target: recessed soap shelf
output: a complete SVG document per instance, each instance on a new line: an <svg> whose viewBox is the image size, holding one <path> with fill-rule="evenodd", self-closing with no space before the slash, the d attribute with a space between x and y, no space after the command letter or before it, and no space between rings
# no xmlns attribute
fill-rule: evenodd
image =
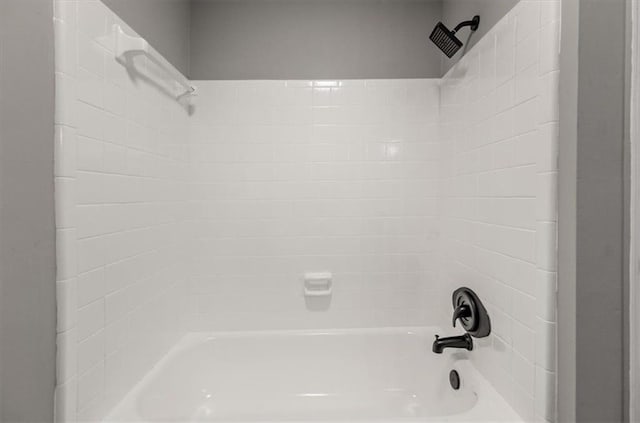
<svg viewBox="0 0 640 423"><path fill-rule="evenodd" d="M332 275L330 272L321 272L317 273L306 273L304 276L304 297L324 297L332 295L332 290L333 286Z"/></svg>

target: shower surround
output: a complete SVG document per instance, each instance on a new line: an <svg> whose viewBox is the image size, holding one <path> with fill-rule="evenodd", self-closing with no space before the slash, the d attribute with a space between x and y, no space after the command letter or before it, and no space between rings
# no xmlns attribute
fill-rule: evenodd
<svg viewBox="0 0 640 423"><path fill-rule="evenodd" d="M489 338L477 341L471 358L477 368L526 421L553 420L555 412L555 240L559 2L522 0L441 80L255 81L200 81L195 113L190 117L180 105L140 80L132 80L124 67L115 61L112 26L119 23L130 35L136 33L98 0L56 0L56 219L58 231L58 376L56 420L101 420L187 332L409 326L442 326L441 335L450 335L450 293L463 284L477 291L487 306L495 330ZM304 272L333 272L333 296L305 300L302 287ZM135 66L147 71L144 61Z"/></svg>
<svg viewBox="0 0 640 423"><path fill-rule="evenodd" d="M476 343L478 347L471 356L480 370L526 420L553 420L555 413L556 291L558 104L560 1L521 1L443 77L441 90L442 202L441 206L443 259L440 282L448 286L447 293L464 283L481 294L486 301L493 328L493 335Z"/></svg>
<svg viewBox="0 0 640 423"><path fill-rule="evenodd" d="M190 326L191 330L290 329L410 326L432 321L450 305L437 301L443 295L437 283L438 209L438 172L439 168L438 117L439 89L437 80L354 80L346 81L305 81L195 82L201 92L197 111L192 119L191 145L197 244L190 289ZM306 299L302 295L302 276L307 272L333 272L333 297Z"/></svg>

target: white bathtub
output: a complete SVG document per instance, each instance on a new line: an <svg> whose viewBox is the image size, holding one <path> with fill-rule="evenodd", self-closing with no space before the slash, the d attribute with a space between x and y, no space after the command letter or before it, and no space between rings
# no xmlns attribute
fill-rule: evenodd
<svg viewBox="0 0 640 423"><path fill-rule="evenodd" d="M520 422L520 418L460 353L433 354L430 347L436 332L434 328L393 328L381 329L223 333L208 334L196 333L187 335L113 411L106 420L113 422L340 422L366 421L387 422ZM455 392L450 386L449 373L454 368L461 376L461 389Z"/></svg>

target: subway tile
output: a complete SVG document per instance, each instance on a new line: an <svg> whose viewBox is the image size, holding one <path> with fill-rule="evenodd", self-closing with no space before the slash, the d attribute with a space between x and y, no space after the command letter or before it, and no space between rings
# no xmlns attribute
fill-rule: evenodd
<svg viewBox="0 0 640 423"><path fill-rule="evenodd" d="M555 419L556 387L556 380L555 373L544 370L540 367L536 367L536 376L535 383L536 387L535 396L535 406L536 414L549 421L553 421Z"/></svg>
<svg viewBox="0 0 640 423"><path fill-rule="evenodd" d="M77 55L75 34L75 25L60 19L54 19L55 33L55 42L57 46L65 45L65 48L55 48L55 71L71 76L75 76L77 71L76 66ZM60 13L67 13L65 10Z"/></svg>
<svg viewBox="0 0 640 423"><path fill-rule="evenodd" d="M540 91L538 108L539 119L539 123L557 122L559 119L559 71L551 72L540 77Z"/></svg>
<svg viewBox="0 0 640 423"><path fill-rule="evenodd" d="M550 172L546 173L537 173L537 185L536 218L540 221L546 221L548 222L557 220L558 194L557 186L558 182L558 176L557 172Z"/></svg>
<svg viewBox="0 0 640 423"><path fill-rule="evenodd" d="M560 60L560 26L559 22L555 21L543 26L540 32L540 45L546 47L539 50L539 71L540 75L559 70ZM559 2L551 1L544 1L541 3L552 3L559 4Z"/></svg>
<svg viewBox="0 0 640 423"><path fill-rule="evenodd" d="M535 359L536 365L548 371L556 371L556 341L557 337L556 332L556 323L545 321L541 319L537 319L536 328L536 355Z"/></svg>
<svg viewBox="0 0 640 423"><path fill-rule="evenodd" d="M560 0L542 0L540 3L540 26L543 27L548 24L552 22L559 22L561 15L561 4Z"/></svg>
<svg viewBox="0 0 640 423"><path fill-rule="evenodd" d="M543 270L537 270L536 293L536 305L537 310L536 314L538 318L548 322L556 322L557 294L557 273Z"/></svg>
<svg viewBox="0 0 640 423"><path fill-rule="evenodd" d="M106 118L103 112L99 109L89 104L81 102L77 102L75 107L76 113L77 131L78 135L100 140L104 138L105 122Z"/></svg>
<svg viewBox="0 0 640 423"><path fill-rule="evenodd" d="M78 392L77 397L77 403L78 411L83 411L86 407L90 406L91 402L98 400L104 395L104 362L100 362L91 369L78 377L78 381L77 388Z"/></svg>
<svg viewBox="0 0 640 423"><path fill-rule="evenodd" d="M55 176L72 178L76 176L77 160L77 139L75 131L73 128L67 126L57 125L55 128Z"/></svg>
<svg viewBox="0 0 640 423"><path fill-rule="evenodd" d="M78 339L81 341L94 334L98 331L104 329L104 316L105 308L103 299L99 299L85 306L78 309L78 320L77 329Z"/></svg>
<svg viewBox="0 0 640 423"><path fill-rule="evenodd" d="M538 76L538 67L536 62L528 67L518 72L515 78L515 103L518 104L528 100L537 96L539 91L538 84L539 81Z"/></svg>
<svg viewBox="0 0 640 423"><path fill-rule="evenodd" d="M85 36L91 39L96 39L105 35L107 30L107 24L108 10L102 2L98 0L83 0L77 2L77 20L78 30Z"/></svg>
<svg viewBox="0 0 640 423"><path fill-rule="evenodd" d="M96 366L100 365L104 360L104 331L102 330L97 332L88 338L78 343L78 367L77 372L80 377L87 372Z"/></svg>
<svg viewBox="0 0 640 423"><path fill-rule="evenodd" d="M536 368L534 364L523 356L516 352L513 356L513 376L515 381L522 390L531 397L533 397L535 389L535 376Z"/></svg>
<svg viewBox="0 0 640 423"><path fill-rule="evenodd" d="M61 229L56 231L56 244L57 280L61 281L73 278L77 275L77 249L76 242L77 238L75 229L71 228L67 229Z"/></svg>
<svg viewBox="0 0 640 423"><path fill-rule="evenodd" d="M529 36L535 33L535 32L540 26L541 2L537 0L524 0L514 12L516 23L516 41L520 42Z"/></svg>
<svg viewBox="0 0 640 423"><path fill-rule="evenodd" d="M76 94L78 100L98 108L104 108L104 103L103 81L102 77L96 75L82 68L79 68L76 77Z"/></svg>
<svg viewBox="0 0 640 423"><path fill-rule="evenodd" d="M77 325L77 279L69 279L67 280L60 280L56 283L57 299L56 297L57 313L57 330L59 334L72 329Z"/></svg>
<svg viewBox="0 0 640 423"><path fill-rule="evenodd" d="M56 0L54 3L54 16L55 18L64 22L75 28L77 21L77 0ZM65 44L63 48L68 48Z"/></svg>
<svg viewBox="0 0 640 423"><path fill-rule="evenodd" d="M58 125L62 125L72 127L76 127L78 117L76 115L76 83L72 76L57 72L55 76L55 123Z"/></svg>
<svg viewBox="0 0 640 423"><path fill-rule="evenodd" d="M441 211L443 222L440 238L445 246L444 278L452 290L463 280L475 289L487 303L493 326L492 345L501 347L474 357L476 363L513 407L529 422L537 415L551 420L554 408L549 392L553 392L554 373L540 372L540 365L553 370L556 275L555 271L557 203L558 100L559 2L522 1L488 33L489 37L495 37L495 90L492 95L472 101L473 93L484 92L476 83L465 78L453 79L456 68L445 77L441 87L441 141L446 147L441 159L443 205ZM484 46L477 44L482 69ZM463 60L457 66L462 68L468 64Z"/></svg>
<svg viewBox="0 0 640 423"><path fill-rule="evenodd" d="M516 73L520 73L525 69L532 66L538 67L539 51L539 46L540 38L537 29L536 32L525 39L519 41L516 47L515 69Z"/></svg>
<svg viewBox="0 0 640 423"><path fill-rule="evenodd" d="M76 375L77 357L77 344L76 329L70 329L64 332L58 333L56 341L57 353L56 377L59 385L69 382Z"/></svg>
<svg viewBox="0 0 640 423"><path fill-rule="evenodd" d="M66 178L56 177L54 186L56 195L55 214L56 228L61 229L66 229L75 228L77 221L77 215L76 211L77 199L77 194L75 186L75 180L71 178Z"/></svg>
<svg viewBox="0 0 640 423"><path fill-rule="evenodd" d="M105 283L104 270L102 268L79 275L77 283L78 285L78 307L86 306L103 298L105 294Z"/></svg>
<svg viewBox="0 0 640 423"><path fill-rule="evenodd" d="M537 155L536 160L537 168L539 172L548 172L558 170L558 156L559 148L558 146L559 126L557 122L552 122L546 124L540 125L538 134L539 138L539 146L536 150Z"/></svg>
<svg viewBox="0 0 640 423"><path fill-rule="evenodd" d="M557 267L557 256L556 252L557 248L557 224L554 222L538 222L537 226L536 235L537 263L539 268L549 271L556 271Z"/></svg>
<svg viewBox="0 0 640 423"><path fill-rule="evenodd" d="M58 383L55 389L55 417L56 421L76 421L77 403L77 379L74 377L63 383Z"/></svg>
<svg viewBox="0 0 640 423"><path fill-rule="evenodd" d="M102 46L90 38L79 36L77 37L78 63L78 68L76 72L77 77L87 79L92 75L97 81L91 86L86 87L86 89L102 90L102 79L105 75L105 58L106 52Z"/></svg>

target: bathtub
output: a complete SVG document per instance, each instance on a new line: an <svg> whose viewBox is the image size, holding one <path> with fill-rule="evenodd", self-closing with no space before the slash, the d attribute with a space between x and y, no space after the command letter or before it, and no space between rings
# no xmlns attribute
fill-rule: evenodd
<svg viewBox="0 0 640 423"><path fill-rule="evenodd" d="M106 420L113 422L357 422L518 422L522 421L499 394L483 379L466 358L466 353L447 351L442 355L433 354L430 349L436 330L432 328L391 328L387 329L370 329L188 334L175 346L111 413ZM455 370L460 374L461 385L459 390L453 390L449 381L450 370Z"/></svg>

